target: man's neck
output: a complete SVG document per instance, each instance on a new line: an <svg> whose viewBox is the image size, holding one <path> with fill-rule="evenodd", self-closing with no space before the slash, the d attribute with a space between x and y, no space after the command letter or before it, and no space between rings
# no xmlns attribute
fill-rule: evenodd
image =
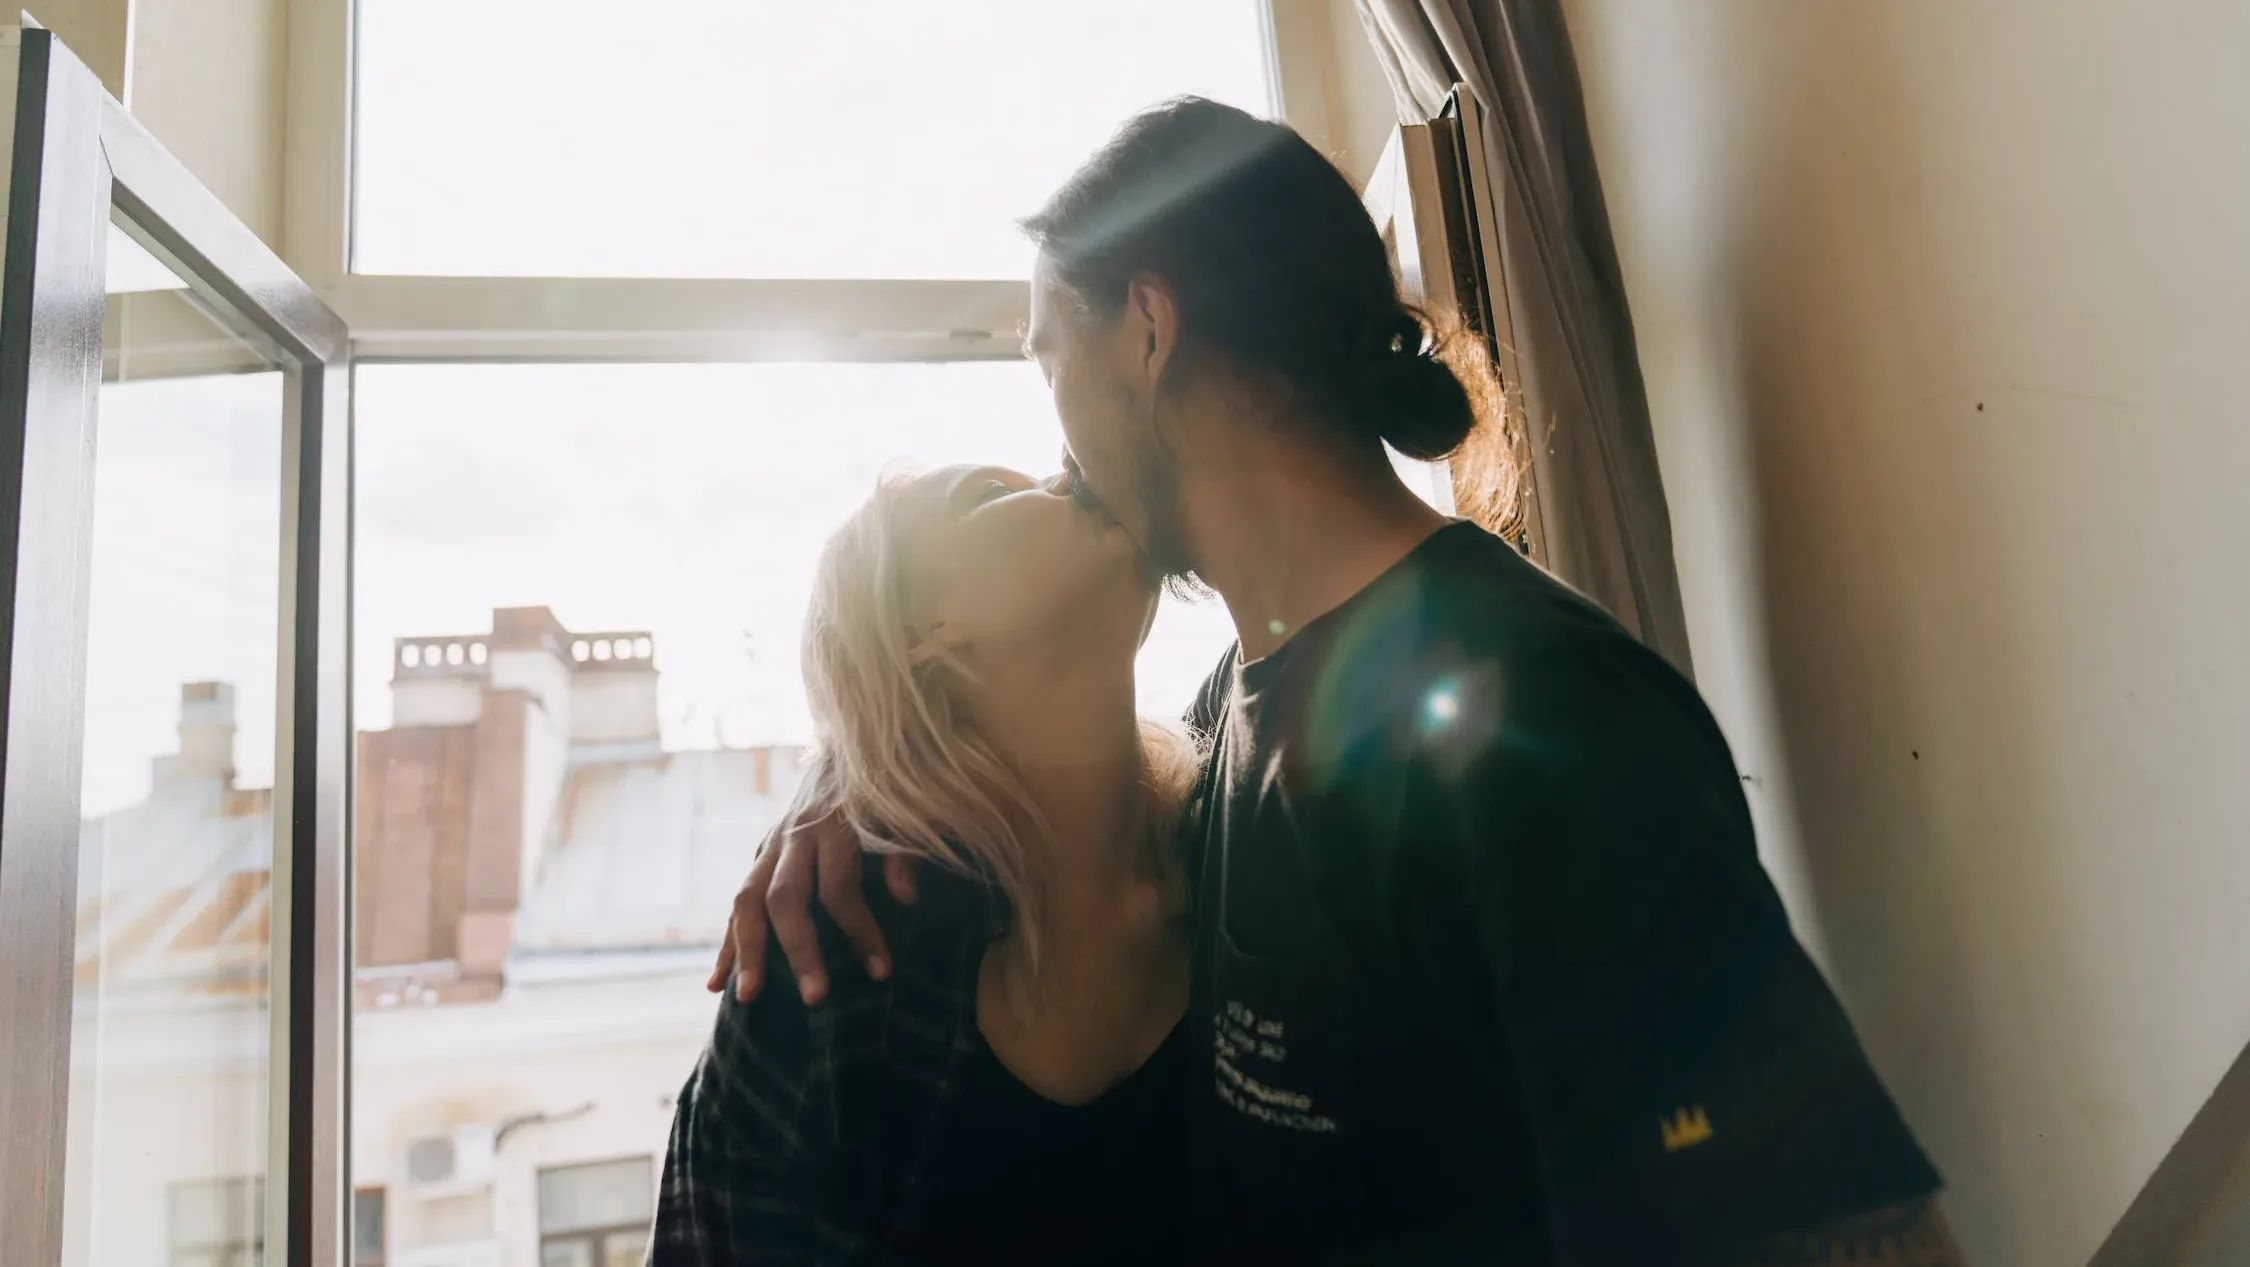
<svg viewBox="0 0 2250 1267"><path fill-rule="evenodd" d="M1344 603L1393 566L1448 521L1405 487L1386 465L1378 469L1320 444L1291 441L1304 427L1259 428L1268 442L1237 460L1197 463L1201 476L1182 480L1181 508L1196 572L1224 598L1239 635L1244 662L1271 654L1308 623Z"/></svg>

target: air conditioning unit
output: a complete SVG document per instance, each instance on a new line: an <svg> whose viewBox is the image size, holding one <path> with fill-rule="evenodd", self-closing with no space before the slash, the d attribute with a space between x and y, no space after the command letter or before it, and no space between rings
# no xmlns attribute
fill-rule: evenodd
<svg viewBox="0 0 2250 1267"><path fill-rule="evenodd" d="M406 1153L406 1187L414 1196L425 1199L463 1195L489 1189L495 1178L499 1129L495 1123L456 1126L450 1133L411 1140Z"/></svg>

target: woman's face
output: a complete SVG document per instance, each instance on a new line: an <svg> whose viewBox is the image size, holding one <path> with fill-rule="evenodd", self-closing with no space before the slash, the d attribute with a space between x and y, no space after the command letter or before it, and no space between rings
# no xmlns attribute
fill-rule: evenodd
<svg viewBox="0 0 2250 1267"><path fill-rule="evenodd" d="M909 573L910 604L918 637L980 661L1066 652L1100 654L1118 648L1130 659L1153 617L1156 595L1132 538L1088 499L1072 497L1068 476L1039 480L1007 468L956 465L919 476L902 494L899 521Z"/></svg>

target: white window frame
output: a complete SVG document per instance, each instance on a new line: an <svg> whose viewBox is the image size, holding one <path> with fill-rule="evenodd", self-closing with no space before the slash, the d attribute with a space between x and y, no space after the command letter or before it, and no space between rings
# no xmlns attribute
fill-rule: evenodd
<svg viewBox="0 0 2250 1267"><path fill-rule="evenodd" d="M423 361L951 361L1017 358L1029 304L1026 280L836 280L442 277L354 274L347 269L351 211L354 0L290 0L281 255L351 328L355 359ZM1329 7L1353 0L1262 0L1271 109L1327 149L1330 130L1327 92L1336 61Z"/></svg>

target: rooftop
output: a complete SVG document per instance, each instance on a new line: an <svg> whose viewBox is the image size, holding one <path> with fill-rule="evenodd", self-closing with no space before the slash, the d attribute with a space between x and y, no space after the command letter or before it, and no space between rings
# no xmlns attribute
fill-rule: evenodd
<svg viewBox="0 0 2250 1267"><path fill-rule="evenodd" d="M429 736L409 747L359 745L363 758L393 761L393 769L360 772L362 788L409 802L404 824L385 824L373 842L419 873L425 895L449 885L465 918L458 943L446 928L437 961L360 969L382 1005L468 996L425 984L459 980L474 937L485 936L505 981L525 975L542 983L675 968L683 951L715 945L724 931L729 901L767 828L784 813L801 774L804 752L789 746L667 752L648 742L615 742L639 723L618 720L617 701L653 692L655 642L645 631L569 631L542 608L497 611L491 634L399 639L393 689L450 677L476 701L468 708L374 734ZM232 997L259 990L266 970L273 840L271 791L234 787L232 689L215 682L183 687L179 753L157 757L147 799L82 824L78 972L104 978L104 998ZM557 683L588 673L592 697L564 684L561 696L540 697L537 674L508 669L518 651L537 651L569 668ZM445 777L467 782L461 794L520 809L496 836L475 805L448 804ZM504 844L508 858L444 852L448 821ZM404 751L438 763L427 777L400 783L395 763ZM603 686L619 668L650 678L621 698ZM603 706L613 718L591 743L579 733ZM504 905L499 923L468 924L496 900ZM484 877L446 879L449 865ZM506 877L521 861L520 887ZM550 741L528 731L550 726Z"/></svg>

